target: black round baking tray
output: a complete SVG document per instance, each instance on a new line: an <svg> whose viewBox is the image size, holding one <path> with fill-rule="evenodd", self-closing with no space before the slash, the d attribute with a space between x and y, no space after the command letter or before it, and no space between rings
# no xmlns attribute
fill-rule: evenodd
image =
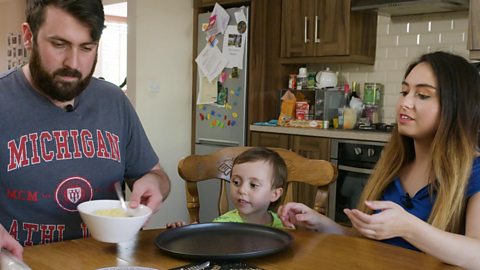
<svg viewBox="0 0 480 270"><path fill-rule="evenodd" d="M155 244L159 249L176 257L191 259L225 260L244 259L265 256L279 252L287 248L292 243L292 236L283 230L265 226L245 223L227 223L208 223L194 224L167 230L158 235L155 240Z"/></svg>

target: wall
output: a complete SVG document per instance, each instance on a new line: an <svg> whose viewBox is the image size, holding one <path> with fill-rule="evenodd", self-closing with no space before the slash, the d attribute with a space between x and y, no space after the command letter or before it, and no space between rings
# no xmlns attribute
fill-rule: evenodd
<svg viewBox="0 0 480 270"><path fill-rule="evenodd" d="M164 206L152 219L147 227L158 227L175 220L188 220L187 216L184 183L178 175L177 170L177 163L184 156L190 154L191 129L191 83L193 31L193 1L189 0L164 1L152 0L143 0L141 1L128 1L128 94L134 104L148 136L172 182L172 191Z"/></svg>
<svg viewBox="0 0 480 270"><path fill-rule="evenodd" d="M6 55L7 48L7 44L6 40L9 33L17 34L21 33L21 25L25 20L25 1L13 0L4 0L0 2L0 72L7 71L7 53Z"/></svg>
<svg viewBox="0 0 480 270"><path fill-rule="evenodd" d="M440 50L456 53L468 59L467 41L468 17L468 12L454 12L423 15L395 17L391 18L383 15L378 16L376 60L374 65L328 65L333 71L339 71L339 81L347 82L356 81L362 83L362 92L364 82L375 82L384 84L383 117L383 122L390 123L395 122L395 108L405 70L409 63L424 53ZM323 70L327 65L312 65L308 67L309 71Z"/></svg>

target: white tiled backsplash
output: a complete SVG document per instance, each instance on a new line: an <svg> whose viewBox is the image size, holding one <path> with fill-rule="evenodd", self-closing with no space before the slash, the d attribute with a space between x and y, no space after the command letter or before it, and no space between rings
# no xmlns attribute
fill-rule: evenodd
<svg viewBox="0 0 480 270"><path fill-rule="evenodd" d="M393 17L378 15L377 42L375 65L344 64L322 65L307 65L309 72L323 70L328 66L331 70L339 72L339 85L349 82L356 81L361 83L361 94L365 82L376 82L384 85L383 109L381 110L382 122L391 123L395 122L395 108L405 70L408 65L422 54L439 50L451 52L462 56L468 59L467 41L468 31L468 12L456 12L452 13L442 13L411 16Z"/></svg>

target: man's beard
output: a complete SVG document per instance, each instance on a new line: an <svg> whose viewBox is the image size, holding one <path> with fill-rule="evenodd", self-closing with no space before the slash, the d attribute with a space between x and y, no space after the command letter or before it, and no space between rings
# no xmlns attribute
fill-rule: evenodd
<svg viewBox="0 0 480 270"><path fill-rule="evenodd" d="M38 50L38 45L34 44L32 50L29 66L30 72L32 77L33 83L37 90L54 100L62 102L69 101L73 99L82 93L88 85L93 74L97 59L96 55L90 74L83 79L81 79L82 75L80 71L66 67L55 70L51 75L42 67L42 60ZM75 77L79 79L78 81L65 81L55 78L58 76L66 76Z"/></svg>

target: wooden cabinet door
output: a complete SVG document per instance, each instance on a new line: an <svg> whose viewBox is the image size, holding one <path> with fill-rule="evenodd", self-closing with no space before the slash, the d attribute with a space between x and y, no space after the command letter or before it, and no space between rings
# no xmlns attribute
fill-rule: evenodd
<svg viewBox="0 0 480 270"><path fill-rule="evenodd" d="M279 148L289 149L289 135L285 134L272 133L260 132L250 132L250 141L249 146L253 146L274 147Z"/></svg>
<svg viewBox="0 0 480 270"><path fill-rule="evenodd" d="M478 11L480 10L480 0L470 0L469 19L468 45L468 49L470 50L470 59L476 59L480 60L480 15Z"/></svg>
<svg viewBox="0 0 480 270"><path fill-rule="evenodd" d="M313 42L314 27L314 15L316 0L282 0L282 44L282 57L295 57L314 56L315 52L315 46Z"/></svg>
<svg viewBox="0 0 480 270"><path fill-rule="evenodd" d="M354 12L350 11L352 0L282 0L281 62L287 64L330 63L351 63L374 64L375 59L376 41L377 14L370 12Z"/></svg>
<svg viewBox="0 0 480 270"><path fill-rule="evenodd" d="M329 160L330 154L330 139L317 137L303 136L291 136L290 142L292 151L293 151L309 159L316 159ZM328 188L324 188L321 190L309 185L301 183L295 183L293 190L293 196L295 201L303 203L323 214L328 214Z"/></svg>
<svg viewBox="0 0 480 270"><path fill-rule="evenodd" d="M307 158L316 159L329 160L330 154L330 139L326 138L306 136L292 136L291 149L295 152Z"/></svg>
<svg viewBox="0 0 480 270"><path fill-rule="evenodd" d="M314 21L314 34L315 56L342 55L348 55L349 41L348 36L349 38L350 14L350 0L317 0L316 3Z"/></svg>

